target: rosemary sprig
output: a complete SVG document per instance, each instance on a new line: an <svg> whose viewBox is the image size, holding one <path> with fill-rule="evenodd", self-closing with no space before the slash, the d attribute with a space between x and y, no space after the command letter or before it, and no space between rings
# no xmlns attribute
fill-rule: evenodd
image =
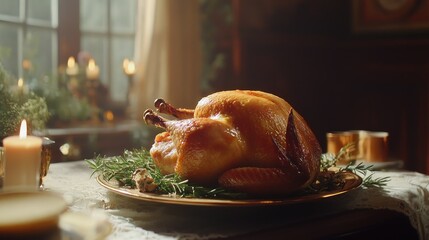
<svg viewBox="0 0 429 240"><path fill-rule="evenodd" d="M167 194L179 197L217 198L243 198L247 196L247 194L232 192L222 188L211 188L189 184L187 180L183 180L176 174L163 175L155 165L148 151L144 149L130 151L125 149L123 156L103 157L97 156L94 160L87 160L89 165L93 170L93 174L98 173L102 175L107 180L115 179L122 186L132 188L136 188L136 185L132 178L134 171L139 168L143 168L147 170L154 181L157 184L156 193L163 194Z"/></svg>
<svg viewBox="0 0 429 240"><path fill-rule="evenodd" d="M322 154L321 159L320 166L320 170L321 172L328 171L330 167L335 167L338 162L342 159L347 158L351 152L355 150L355 145L354 143L350 143L341 148L337 154L329 153Z"/></svg>
<svg viewBox="0 0 429 240"><path fill-rule="evenodd" d="M353 165L353 163L348 164L347 166L339 170L344 171L350 171L360 175L363 176L363 181L362 185L366 187L385 187L390 180L390 177L383 177L373 178L374 173L371 172L373 167L373 165L369 165L365 166L361 161L358 165Z"/></svg>
<svg viewBox="0 0 429 240"><path fill-rule="evenodd" d="M132 174L138 167L145 168L153 172L158 171L154 164L148 152L144 150L143 151L133 150L134 151L125 150L123 156L104 157L98 156L91 160L86 161L93 170L92 174L99 173L107 180L116 179L121 186L135 187L135 183L132 179Z"/></svg>
<svg viewBox="0 0 429 240"><path fill-rule="evenodd" d="M161 194L166 194L179 197L214 198L241 199L249 197L249 195L243 193L233 192L223 188L218 187L214 188L199 186L190 184L187 180L182 179L176 174L163 175L156 166L148 151L144 149L138 149L134 150L125 150L123 156L104 157L98 156L91 160L86 161L93 170L93 174L97 173L102 175L103 178L107 180L115 179L122 187L136 188L136 184L133 179L133 174L136 169L141 168L146 169L157 186L155 192ZM352 143L344 147L336 154L329 154L331 153L322 154L321 158L320 173L318 179L305 190L304 193L316 193L341 189L344 185L344 180L341 174L347 172L351 172L363 176L363 185L366 187L383 187L391 179L388 177L378 178L374 178L371 172L372 166L366 166L361 163L357 164L351 162L347 165L336 170L332 170L336 165L339 160L347 156L354 146Z"/></svg>
<svg viewBox="0 0 429 240"><path fill-rule="evenodd" d="M364 179L362 185L366 187L384 187L390 181L390 177L373 178L373 174L372 171L373 165L366 165L361 162L356 165L356 161L350 161L347 165L338 169L337 173L339 174L343 172L352 172L359 175ZM345 157L352 151L356 148L354 143L350 143L341 148L337 155L330 153L322 154L321 163L321 173L329 172L329 168L336 167L337 161Z"/></svg>

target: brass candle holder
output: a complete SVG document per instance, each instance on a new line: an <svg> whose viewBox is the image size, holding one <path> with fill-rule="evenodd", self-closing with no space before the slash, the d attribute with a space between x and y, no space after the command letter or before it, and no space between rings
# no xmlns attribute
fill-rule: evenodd
<svg viewBox="0 0 429 240"><path fill-rule="evenodd" d="M40 190L44 190L43 179L45 177L46 177L49 170L49 168L52 158L52 146L55 142L48 138L44 137L42 139L41 164L40 167L39 188ZM3 186L3 180L5 172L5 161L3 151L3 147L0 147L0 190Z"/></svg>
<svg viewBox="0 0 429 240"><path fill-rule="evenodd" d="M50 139L46 137L43 137L42 139L42 143L41 162L40 175L39 182L39 186L42 191L44 188L43 182L43 178L47 175L52 158L52 146L55 142Z"/></svg>

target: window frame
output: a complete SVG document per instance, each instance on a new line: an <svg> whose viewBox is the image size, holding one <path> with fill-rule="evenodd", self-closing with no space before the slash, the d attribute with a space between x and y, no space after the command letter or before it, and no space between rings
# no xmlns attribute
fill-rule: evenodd
<svg viewBox="0 0 429 240"><path fill-rule="evenodd" d="M50 67L55 71L58 66L58 14L58 2L62 0L50 0L51 4L52 23L47 23L30 18L28 8L30 0L19 0L19 16L17 17L4 15L0 15L0 22L11 26L15 26L18 30L17 35L18 46L17 53L17 77L19 78L24 76L23 62L24 60L24 46L25 44L24 39L29 29L41 29L46 30L51 32L50 38L53 45L51 48L52 53L50 57L52 66Z"/></svg>
<svg viewBox="0 0 429 240"><path fill-rule="evenodd" d="M83 29L80 28L80 32L79 41L81 41L83 35L91 36L102 37L107 41L107 49L106 57L105 61L109 67L103 70L106 76L105 77L104 82L108 84L109 88L112 89L114 79L113 78L113 68L121 66L110 66L113 62L113 46L114 38L135 38L135 31L125 32L127 31L121 32L117 32L113 31L113 26L111 17L112 15L112 5L113 0L107 0L107 22L106 26L107 30L98 31L96 30L92 31ZM127 103L126 96L124 101L114 101L111 93L111 100L114 105L124 105ZM134 56L128 56L132 58Z"/></svg>
<svg viewBox="0 0 429 240"><path fill-rule="evenodd" d="M108 67L102 70L106 76L105 83L111 88L115 82L112 75L114 66L110 66L115 59L113 59L113 52L114 38L135 38L135 31L117 32L113 31L113 26L111 18L112 10L112 1L108 0L107 25L107 32L102 32L83 30L80 29L80 0L51 0L52 23L43 22L43 20L39 21L28 17L29 13L28 9L30 0L18 0L20 8L18 17L8 16L4 15L0 16L0 21L9 25L18 27L24 30L18 31L17 68L17 78L24 76L25 72L22 65L24 58L24 47L25 35L28 28L37 29L43 29L53 31L52 47L51 49L52 53L51 60L53 73L56 74L58 69L65 68L68 60L71 56L78 60L78 55L81 50L81 41L83 34L87 34L95 36L101 36L106 39L107 43L106 61ZM111 104L118 105L125 105L127 96L122 100L113 100ZM128 56L131 58L134 56ZM121 68L121 66L116 67Z"/></svg>

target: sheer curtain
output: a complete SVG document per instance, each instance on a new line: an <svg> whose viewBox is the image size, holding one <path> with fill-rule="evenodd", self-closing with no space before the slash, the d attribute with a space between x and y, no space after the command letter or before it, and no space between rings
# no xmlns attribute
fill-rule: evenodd
<svg viewBox="0 0 429 240"><path fill-rule="evenodd" d="M135 49L136 73L134 85L131 94L131 108L134 118L141 119L143 111L147 108L153 108L153 103L156 98L162 98L178 107L193 108L201 96L200 89L201 56L200 41L200 24L198 0L138 0L138 11Z"/></svg>

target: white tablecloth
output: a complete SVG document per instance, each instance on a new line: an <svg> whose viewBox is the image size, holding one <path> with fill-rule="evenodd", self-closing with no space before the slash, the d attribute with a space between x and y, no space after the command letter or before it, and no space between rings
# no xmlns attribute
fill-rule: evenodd
<svg viewBox="0 0 429 240"><path fill-rule="evenodd" d="M289 206L264 207L262 211L260 207L240 207L236 208L226 207L213 207L181 206L146 202L117 195L108 191L97 183L94 176L90 176L92 171L86 162L78 161L79 162L59 163L51 164L48 174L44 181L47 190L61 193L69 203L70 211L81 212L93 216L111 223L113 227L112 233L106 238L111 239L204 239L231 236L269 227L279 226L311 216L330 214L346 210L360 208L389 209L405 213L410 219L411 223L417 230L421 239L429 239L429 176L412 172L374 172L374 178L390 176L391 180L383 190L377 189L358 189L337 197L309 204L301 204Z"/></svg>

